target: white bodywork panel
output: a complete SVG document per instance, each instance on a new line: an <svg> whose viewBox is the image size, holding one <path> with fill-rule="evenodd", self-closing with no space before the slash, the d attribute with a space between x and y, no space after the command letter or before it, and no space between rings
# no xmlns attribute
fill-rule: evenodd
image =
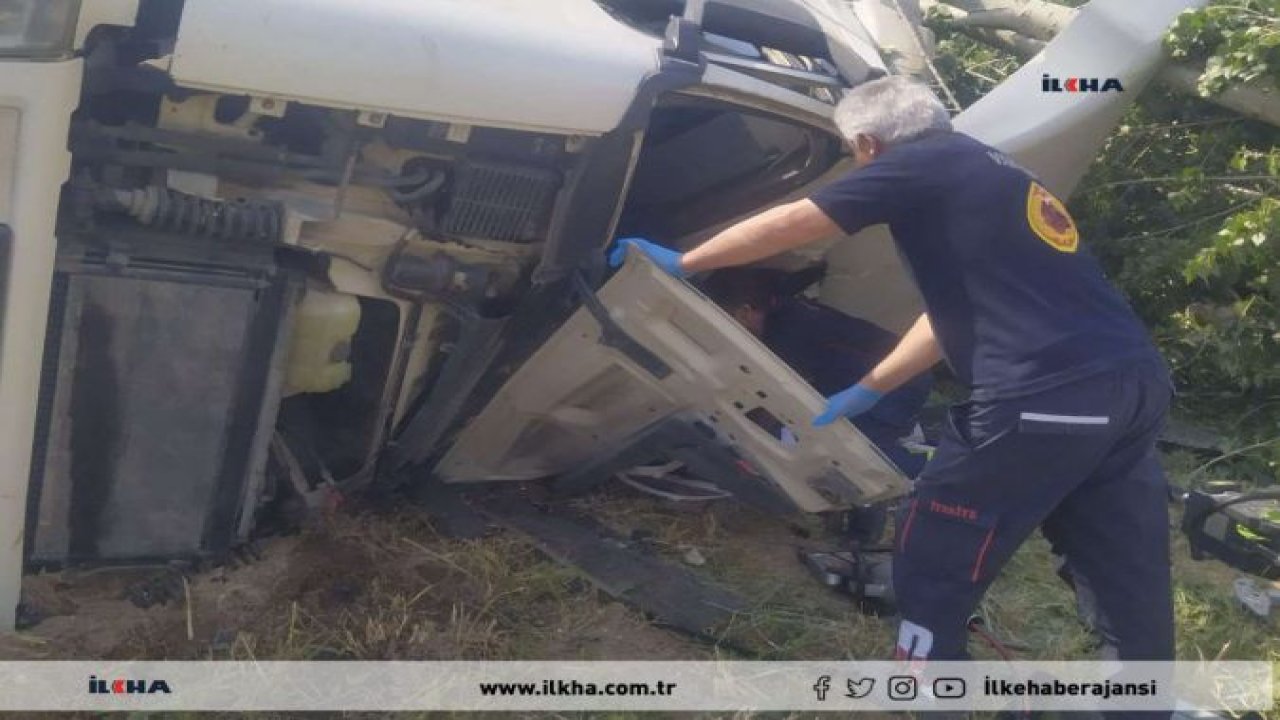
<svg viewBox="0 0 1280 720"><path fill-rule="evenodd" d="M1204 5L1206 0L1094 0L1038 55L982 99L954 118L956 128L1008 153L1036 175L1059 196L1066 197L1073 191L1125 110L1151 80L1162 61L1161 39L1180 11ZM903 269L886 226L876 226L834 246L828 256L830 271L821 294L822 302L896 330L905 329L921 311L919 296ZM1043 74L1055 77L1118 77L1126 91L1101 93L1051 93L1040 89Z"/></svg>
<svg viewBox="0 0 1280 720"><path fill-rule="evenodd" d="M653 376L627 354L601 343L601 326L586 309L580 309L516 373L458 439L435 471L448 481L528 480L561 474L604 452L623 449L633 434L662 419L691 415L705 422L725 444L733 445L763 476L759 482L773 484L802 511L817 512L890 498L905 493L906 481L850 423L842 421L819 429L809 423L825 406L823 398L772 352L692 287L669 276L635 250L623 268L597 293L620 329L663 360L672 370L664 379ZM792 431L798 441L790 447L747 417L761 407ZM839 489L820 494L814 483L830 488L834 482Z"/></svg>
<svg viewBox="0 0 1280 720"><path fill-rule="evenodd" d="M623 25L589 0L188 0L170 70L177 84L188 87L290 99L328 107L360 109L428 119L572 134L599 134L616 127L644 78L657 70L660 40Z"/></svg>
<svg viewBox="0 0 1280 720"><path fill-rule="evenodd" d="M78 105L82 63L76 60L61 62L0 62L0 133L4 133L0 154L0 171L6 196L0 199L0 221L12 227L13 243L0 258L0 310L0 437L0 631L13 627L20 591L26 506L41 364L56 243L54 232L60 188L68 176L70 156L66 148L71 114Z"/></svg>

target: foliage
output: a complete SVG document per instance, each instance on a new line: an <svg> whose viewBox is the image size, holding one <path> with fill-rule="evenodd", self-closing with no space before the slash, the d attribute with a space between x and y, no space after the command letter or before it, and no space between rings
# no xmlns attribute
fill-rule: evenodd
<svg viewBox="0 0 1280 720"><path fill-rule="evenodd" d="M1021 64L1019 60L1004 52L981 44L963 35L945 31L937 37L937 54L935 65L961 106L967 107L975 102L1015 71Z"/></svg>
<svg viewBox="0 0 1280 720"><path fill-rule="evenodd" d="M1147 321L1176 373L1183 407L1202 419L1233 419L1227 429L1242 445L1279 434L1280 401L1280 285L1277 270L1280 217L1273 194L1276 189L1275 174L1277 131L1236 119L1216 109L1154 90L1132 111L1110 139L1073 201L1074 211L1106 266Z"/></svg>
<svg viewBox="0 0 1280 720"><path fill-rule="evenodd" d="M1280 0L1247 0L1243 2L1233 1L1228 3L1219 2L1205 9L1182 13L1169 35L1165 44L1171 56L1178 60L1189 60L1205 64L1199 83L1200 91L1206 96L1218 93L1235 83L1274 82L1280 63Z"/></svg>
<svg viewBox="0 0 1280 720"><path fill-rule="evenodd" d="M1175 373L1181 411L1201 423L1217 425L1238 448L1257 446L1236 456L1228 469L1233 475L1275 481L1280 458L1280 432L1280 129L1248 120L1211 105L1152 86L1126 114L1071 200L1071 208L1091 246L1148 324ZM1280 85L1280 0L1216 0L1206 9L1184 13L1169 34L1166 47L1179 60L1204 64L1201 91L1209 95L1240 81ZM964 103L971 102L1012 69L1009 58L963 37L943 34L939 48L951 57L938 66Z"/></svg>

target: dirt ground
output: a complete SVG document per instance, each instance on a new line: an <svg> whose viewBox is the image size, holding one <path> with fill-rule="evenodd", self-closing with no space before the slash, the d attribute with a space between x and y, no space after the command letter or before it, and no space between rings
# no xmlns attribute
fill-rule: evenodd
<svg viewBox="0 0 1280 720"><path fill-rule="evenodd" d="M192 575L185 582L179 574L153 568L50 573L26 579L24 597L42 619L32 629L0 639L0 656L12 659L190 659L421 658L660 659L715 657L716 646L663 628L597 590L577 573L544 557L523 536L503 530L476 541L455 541L439 536L419 512L365 510L331 516L301 534L262 541L256 559ZM797 527L728 503L689 511L619 490L580 501L579 508L603 518L624 536L641 538L646 549L680 562L694 548L706 563L697 570L751 599L753 608L724 630L725 644L770 657L847 656L889 646L884 622L859 615L847 599L816 584L795 557L798 547L831 546L817 522ZM167 577L173 598L144 610L129 601L128 590Z"/></svg>

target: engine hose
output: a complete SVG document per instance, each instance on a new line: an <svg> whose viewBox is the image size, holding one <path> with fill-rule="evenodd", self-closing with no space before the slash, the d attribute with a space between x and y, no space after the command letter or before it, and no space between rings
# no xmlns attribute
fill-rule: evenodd
<svg viewBox="0 0 1280 720"><path fill-rule="evenodd" d="M431 172L420 186L406 191L398 188L393 188L389 191L393 200L399 204L405 205L419 202L431 196L442 187L446 179L446 174L442 171L437 172Z"/></svg>
<svg viewBox="0 0 1280 720"><path fill-rule="evenodd" d="M191 236L228 240L247 240L276 243L282 239L284 230L284 207L278 203L268 201L211 199L160 187L151 186L143 189L124 190L116 189L105 195L104 204L110 209L124 212L143 225Z"/></svg>

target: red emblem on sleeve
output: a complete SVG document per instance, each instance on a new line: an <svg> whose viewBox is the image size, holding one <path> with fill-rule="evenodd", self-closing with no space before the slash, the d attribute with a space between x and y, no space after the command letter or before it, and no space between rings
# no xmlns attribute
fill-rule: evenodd
<svg viewBox="0 0 1280 720"><path fill-rule="evenodd" d="M1027 215L1030 226L1034 233L1049 245L1060 252L1071 253L1077 250L1079 242L1079 234L1076 226L1064 204L1038 183L1031 182L1027 202Z"/></svg>

